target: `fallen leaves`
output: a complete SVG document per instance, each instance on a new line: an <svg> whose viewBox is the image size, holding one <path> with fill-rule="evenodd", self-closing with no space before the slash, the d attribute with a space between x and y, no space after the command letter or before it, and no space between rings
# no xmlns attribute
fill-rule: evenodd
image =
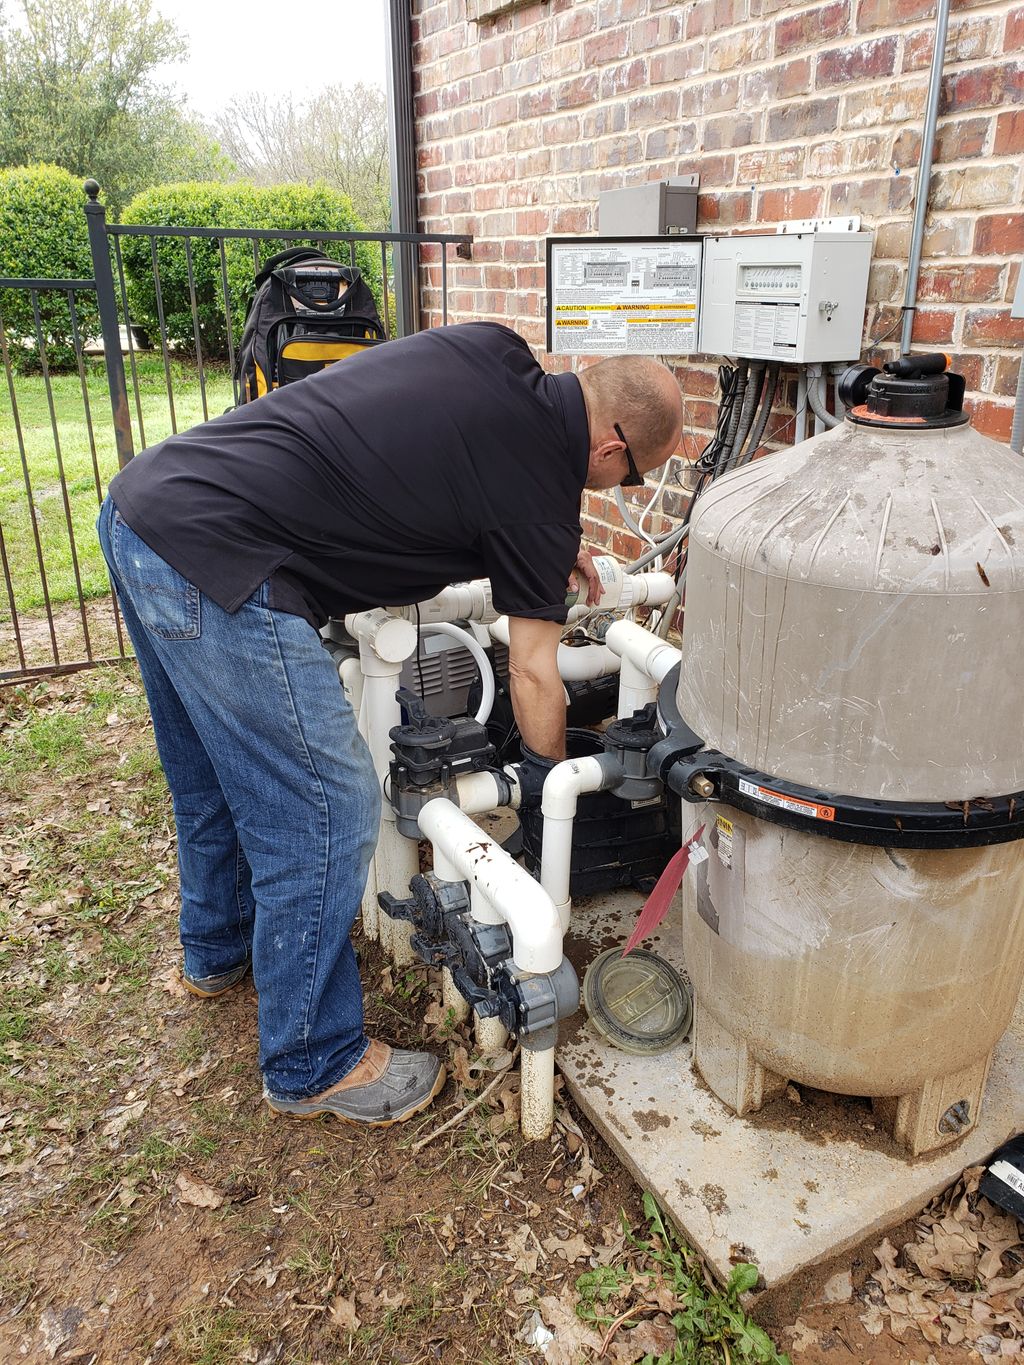
<svg viewBox="0 0 1024 1365"><path fill-rule="evenodd" d="M351 1334L358 1330L361 1322L355 1307L355 1292L348 1296L338 1295L332 1300L329 1310L329 1317L332 1323L341 1330Z"/></svg>
<svg viewBox="0 0 1024 1365"><path fill-rule="evenodd" d="M175 1183L179 1193L179 1202L199 1208L214 1209L221 1207L225 1201L225 1196L193 1173L186 1171L180 1171Z"/></svg>
<svg viewBox="0 0 1024 1365"><path fill-rule="evenodd" d="M149 1100L141 1099L134 1102L116 1106L106 1111L104 1116L110 1115L107 1123L103 1125L101 1132L104 1137L118 1137L148 1108Z"/></svg>
<svg viewBox="0 0 1024 1365"><path fill-rule="evenodd" d="M966 1169L961 1180L936 1199L918 1220L918 1236L898 1254L887 1239L874 1251L880 1267L866 1284L867 1308L861 1319L867 1333L877 1336L887 1328L898 1341L915 1329L931 1344L970 1347L985 1361L1024 1358L1024 1250L1019 1223L977 1192L983 1166Z"/></svg>

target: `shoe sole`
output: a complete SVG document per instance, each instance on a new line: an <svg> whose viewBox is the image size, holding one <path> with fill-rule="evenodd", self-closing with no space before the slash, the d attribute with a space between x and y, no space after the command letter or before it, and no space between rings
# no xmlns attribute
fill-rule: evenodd
<svg viewBox="0 0 1024 1365"><path fill-rule="evenodd" d="M245 980L245 976L227 986L211 992L201 990L182 975L181 982L187 992L197 998L207 1000L217 998L239 986Z"/></svg>
<svg viewBox="0 0 1024 1365"><path fill-rule="evenodd" d="M414 1106L400 1114L384 1120L371 1120L355 1118L340 1113L334 1109L325 1107L308 1113L297 1113L293 1111L276 1108L271 1099L266 1101L271 1112L276 1116L304 1120L313 1120L323 1117L329 1117L362 1128L385 1128L407 1121L424 1110L442 1090L447 1080L447 1069L442 1066L430 1092Z"/></svg>

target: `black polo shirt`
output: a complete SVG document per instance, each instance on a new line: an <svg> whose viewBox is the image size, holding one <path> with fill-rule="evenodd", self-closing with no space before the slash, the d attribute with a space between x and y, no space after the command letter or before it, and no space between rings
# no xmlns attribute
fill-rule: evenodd
<svg viewBox="0 0 1024 1365"><path fill-rule="evenodd" d="M579 382L573 374L546 375L520 336L496 323L472 323L427 331L371 349L145 450L114 478L109 491L124 520L158 554L229 613L235 611L267 577L271 580L271 605L321 625L329 618L376 605L403 605L432 596L447 584L487 575L497 609L516 616L565 621L566 584L578 551L580 501L590 453L587 415Z"/></svg>

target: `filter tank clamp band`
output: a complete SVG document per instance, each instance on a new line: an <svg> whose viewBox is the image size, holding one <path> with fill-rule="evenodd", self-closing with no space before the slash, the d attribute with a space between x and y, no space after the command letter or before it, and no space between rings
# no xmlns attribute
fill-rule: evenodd
<svg viewBox="0 0 1024 1365"><path fill-rule="evenodd" d="M926 850L978 847L1024 839L1024 790L1006 795L940 803L871 800L808 788L749 767L717 751L705 748L705 742L683 721L676 700L680 668L678 664L665 678L659 691L658 714L665 737L649 752L648 772L661 778L672 791L689 802L712 801L730 805L765 821L834 840L872 846Z"/></svg>
<svg viewBox="0 0 1024 1365"><path fill-rule="evenodd" d="M940 429L966 424L970 417L962 410L966 384L963 376L948 370L950 357L940 352L904 356L884 364L881 369L868 365L854 365L844 371L837 384L838 398L847 406L847 420L859 425L901 429Z"/></svg>

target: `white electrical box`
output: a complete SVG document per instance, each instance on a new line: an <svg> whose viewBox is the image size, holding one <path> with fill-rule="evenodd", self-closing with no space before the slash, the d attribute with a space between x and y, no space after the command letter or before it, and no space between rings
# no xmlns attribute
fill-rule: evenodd
<svg viewBox="0 0 1024 1365"><path fill-rule="evenodd" d="M796 233L705 237L699 349L702 353L803 364L856 359L860 356L873 234L862 231L809 231Z"/></svg>

